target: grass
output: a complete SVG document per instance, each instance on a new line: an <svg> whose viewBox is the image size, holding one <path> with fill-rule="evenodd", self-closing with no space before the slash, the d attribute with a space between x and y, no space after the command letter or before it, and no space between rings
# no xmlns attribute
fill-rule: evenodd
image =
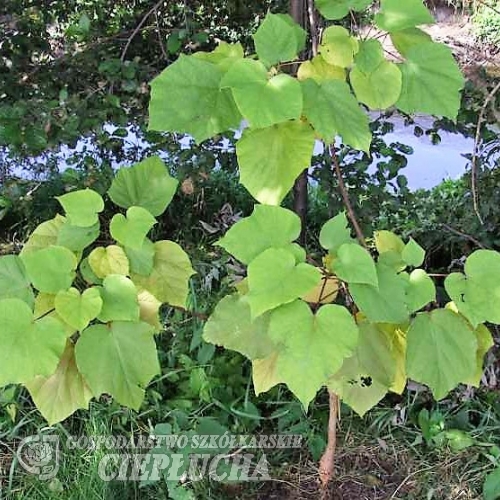
<svg viewBox="0 0 500 500"><path fill-rule="evenodd" d="M431 401L424 392L396 402L387 400L361 419L344 407L340 424L335 480L331 487L332 499L355 500L427 499L446 500L453 498L467 500L480 499L485 474L494 469L494 459L491 450L500 446L500 403L496 394L480 390L473 398L465 399L463 393L458 393L431 408L443 414L444 429L459 429L473 440L473 445L458 451L442 440L426 444L422 432L415 423L417 413ZM40 499L44 500L131 499L150 499L169 498L166 486L162 481L142 488L138 482L103 482L98 475L99 462L105 451L73 450L62 449L60 469L55 480L43 482L24 471L12 454L21 436L39 432L49 432L40 416L32 410L25 394L22 390L16 397L20 402L16 423L10 422L3 413L0 428L0 500ZM269 455L272 480L260 483L244 483L225 485L205 480L188 485L196 499L308 499L318 498L317 471L317 458L308 448L293 452L274 452ZM89 413L79 412L63 425L57 425L51 430L65 443L67 434L91 435L136 434L148 432L148 418L123 409L109 401L92 402ZM321 425L327 413L321 397L312 409L310 419L300 418L298 423L309 421L308 437L310 442L322 434ZM279 420L264 423L265 431L288 424Z"/></svg>

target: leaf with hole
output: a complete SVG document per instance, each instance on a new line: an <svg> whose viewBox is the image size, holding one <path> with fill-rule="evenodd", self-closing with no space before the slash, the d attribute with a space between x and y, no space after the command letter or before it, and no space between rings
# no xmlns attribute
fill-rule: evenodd
<svg viewBox="0 0 500 500"><path fill-rule="evenodd" d="M341 368L344 359L352 354L358 342L358 328L352 316L345 307L337 305L325 305L314 315L308 305L302 301L295 301L272 311L269 327L269 335L276 345L277 352L276 369L278 376L298 398L306 409L320 388L327 383L328 379Z"/></svg>

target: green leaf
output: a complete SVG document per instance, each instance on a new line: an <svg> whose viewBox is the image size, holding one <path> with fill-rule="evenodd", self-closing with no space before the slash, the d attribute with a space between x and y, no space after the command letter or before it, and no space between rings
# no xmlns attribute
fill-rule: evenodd
<svg viewBox="0 0 500 500"><path fill-rule="evenodd" d="M116 175L108 192L111 199L115 204L123 208L129 208L133 206L138 206L147 210L155 217L161 215L165 210L171 201L177 189L178 181L170 176L164 163L158 156L153 156L142 161L129 168L121 168Z"/></svg>
<svg viewBox="0 0 500 500"><path fill-rule="evenodd" d="M309 167L313 151L315 139L313 130L307 123L292 121L272 126L266 129L253 130L249 129L245 130L241 138L236 145L236 149L240 171L240 182L259 202L272 205L279 205L294 184L295 180L305 168Z"/></svg>
<svg viewBox="0 0 500 500"><path fill-rule="evenodd" d="M464 267L465 275L458 273L453 273L445 279L445 288L450 297L454 301L458 311L466 317L474 327L486 321L500 325L500 282L498 278L500 274L500 253L490 250L478 250L471 254L467 259Z"/></svg>
<svg viewBox="0 0 500 500"><path fill-rule="evenodd" d="M354 148L368 152L370 148L372 137L369 127L368 117L360 107L357 100L351 92L347 83L342 81L326 81L319 86L315 81L309 79L302 82L304 98L304 114L319 135L329 144L334 143L337 134L341 135L344 143Z"/></svg>
<svg viewBox="0 0 500 500"><path fill-rule="evenodd" d="M80 274L87 284L93 285L98 284L98 285L102 284L102 279L97 276L92 269L89 263L88 258L84 258L81 262L79 268Z"/></svg>
<svg viewBox="0 0 500 500"><path fill-rule="evenodd" d="M358 12L367 8L372 2L372 0L316 0L315 3L318 10L319 10L323 17L330 20L338 20L347 16L350 10Z"/></svg>
<svg viewBox="0 0 500 500"><path fill-rule="evenodd" d="M0 300L10 298L16 298L26 302L31 308L34 304L34 295L29 278L24 265L20 257L13 255L0 256Z"/></svg>
<svg viewBox="0 0 500 500"><path fill-rule="evenodd" d="M299 67L297 74L298 80L305 80L309 78L320 84L325 81L328 81L334 79L345 81L346 77L346 72L344 68L332 65L326 62L321 55L317 55L310 60L302 62Z"/></svg>
<svg viewBox="0 0 500 500"><path fill-rule="evenodd" d="M134 206L127 209L126 217L122 214L115 214L112 219L110 225L110 232L112 237L122 245L136 250L142 247L147 234L157 222L148 210L138 206Z"/></svg>
<svg viewBox="0 0 500 500"><path fill-rule="evenodd" d="M20 255L22 257L26 254L34 252L48 247L53 245L57 245L58 236L62 226L64 225L66 219L60 215L56 215L56 217L40 224L37 227L30 236L28 240L24 245Z"/></svg>
<svg viewBox="0 0 500 500"><path fill-rule="evenodd" d="M385 109L395 104L400 97L402 85L402 75L400 70L397 65L385 59L381 43L377 40L368 40L361 43L360 50L355 59L356 63L350 74L350 82L358 100L372 109Z"/></svg>
<svg viewBox="0 0 500 500"><path fill-rule="evenodd" d="M66 333L61 323L50 317L45 317L35 322L32 311L28 305L19 298L0 300L0 387L12 383L24 383L34 379L37 375L48 376L54 373L65 348L66 340Z"/></svg>
<svg viewBox="0 0 500 500"><path fill-rule="evenodd" d="M301 228L300 218L293 212L285 208L266 205L255 205L252 214L233 225L216 244L223 248L237 259L247 265L256 257L268 248L281 248L286 247L299 237Z"/></svg>
<svg viewBox="0 0 500 500"><path fill-rule="evenodd" d="M104 279L102 287L98 287L102 301L102 307L98 315L98 319L104 323L112 321L135 321L139 320L139 307L136 287L132 281L124 276L111 274Z"/></svg>
<svg viewBox="0 0 500 500"><path fill-rule="evenodd" d="M378 282L378 289L371 285L354 283L350 284L349 289L350 293L359 309L371 322L378 323L386 323L403 324L408 320L409 314L405 301L405 296L406 284L404 279L399 276L394 269L377 262L376 266Z"/></svg>
<svg viewBox="0 0 500 500"><path fill-rule="evenodd" d="M394 32L390 34L391 40L395 47L401 55L406 56L408 50L412 48L413 46L427 42L432 42L431 36L418 28L410 28L403 30Z"/></svg>
<svg viewBox="0 0 500 500"><path fill-rule="evenodd" d="M52 293L57 293L58 291L68 289L71 285L76 275L75 271L78 263L76 257L71 251L64 247L54 246L50 246L41 250L22 255L22 259L29 277L34 287L41 292Z"/></svg>
<svg viewBox="0 0 500 500"><path fill-rule="evenodd" d="M153 270L154 264L155 247L152 241L146 238L141 247L137 249L125 247L124 250L130 265L130 271L133 273L145 276L149 276Z"/></svg>
<svg viewBox="0 0 500 500"><path fill-rule="evenodd" d="M408 376L418 382L428 385L437 399L443 398L446 394L463 380L468 378L475 372L476 364L477 341L473 333L463 318L449 310L436 310L429 313L419 313L412 322L407 334L407 368Z"/></svg>
<svg viewBox="0 0 500 500"><path fill-rule="evenodd" d="M351 66L354 59L354 55L359 51L359 42L353 37L351 37L349 31L340 26L330 26L324 30L319 50L320 55L324 58L327 63L344 68Z"/></svg>
<svg viewBox="0 0 500 500"><path fill-rule="evenodd" d="M222 41L212 52L197 52L193 54L193 57L201 59L216 65L223 71L226 71L237 61L244 58L244 50L241 44L239 43L230 44Z"/></svg>
<svg viewBox="0 0 500 500"><path fill-rule="evenodd" d="M351 236L351 232L348 226L348 222L345 211L340 213L331 219L324 224L321 229L319 239L321 246L332 253L335 254L342 245L346 243L354 243L355 241Z"/></svg>
<svg viewBox="0 0 500 500"><path fill-rule="evenodd" d="M267 66L271 66L277 63L294 60L297 56L305 47L306 33L289 15L277 14L268 13L256 32L253 37L257 54L260 60L264 62Z"/></svg>
<svg viewBox="0 0 500 500"><path fill-rule="evenodd" d="M401 110L409 114L419 112L443 116L455 119L460 107L460 92L464 83L464 79L450 49L443 45L432 42L412 46L406 53L406 62L399 65L403 77L401 95L396 105Z"/></svg>
<svg viewBox="0 0 500 500"><path fill-rule="evenodd" d="M285 383L278 371L278 367L277 363L279 358L280 352L276 351L267 357L262 359L256 359L252 361L252 376L255 393L257 396L262 393L266 392L273 387L280 383Z"/></svg>
<svg viewBox="0 0 500 500"><path fill-rule="evenodd" d="M83 377L76 366L74 347L72 343L68 342L65 350L56 369L55 373L49 376L38 376L25 384L37 408L50 425L57 423L62 421L79 409L88 409L89 403L93 396Z"/></svg>
<svg viewBox="0 0 500 500"><path fill-rule="evenodd" d="M391 231L381 230L383 231L376 231L374 234L376 248L379 254L378 262L393 268L397 271L400 271L406 268L406 264L403 260L402 255L405 245L402 239Z"/></svg>
<svg viewBox="0 0 500 500"><path fill-rule="evenodd" d="M357 344L358 338L358 328L352 316L345 307L337 305L326 305L321 307L315 316L304 301L295 301L290 304L281 307L272 312L269 327L269 335L277 345L278 355L276 362L276 370L281 378L298 398L306 409L315 396L317 392L342 365L344 359L352 354Z"/></svg>
<svg viewBox="0 0 500 500"><path fill-rule="evenodd" d="M91 288L86 290L81 294L75 287L68 290L58 292L55 298L55 309L57 313L62 319L76 330L80 331L86 328L92 320L94 320L100 313L103 303L98 288Z"/></svg>
<svg viewBox="0 0 500 500"><path fill-rule="evenodd" d="M356 353L355 355L345 360L341 368L328 382L327 386L338 395L341 400L355 411L359 415L363 417L365 413L378 404L388 392L388 388L376 380L371 378L369 373L360 364L359 358Z"/></svg>
<svg viewBox="0 0 500 500"><path fill-rule="evenodd" d="M479 388L480 386L484 370L483 366L485 357L490 348L494 346L494 341L491 332L486 326L481 324L476 329L474 332L477 340L476 365L476 370L474 374L466 380L462 380L462 383Z"/></svg>
<svg viewBox="0 0 500 500"><path fill-rule="evenodd" d="M269 315L264 315L252 320L248 303L238 293L223 298L217 305L204 327L203 340L239 352L251 360L265 358L274 352L275 346L268 335Z"/></svg>
<svg viewBox="0 0 500 500"><path fill-rule="evenodd" d="M56 198L66 212L66 216L71 225L83 227L93 226L99 221L98 214L104 210L104 202L100 194L90 189L84 189L65 194Z"/></svg>
<svg viewBox="0 0 500 500"><path fill-rule="evenodd" d="M120 274L125 276L129 274L129 263L126 255L123 249L116 245L111 245L107 247L97 247L88 255L88 261L92 270L98 278L102 279L111 274Z"/></svg>
<svg viewBox="0 0 500 500"><path fill-rule="evenodd" d="M409 241L405 246L402 252L402 257L405 263L409 266L418 267L422 265L424 261L425 257L425 250L411 237Z"/></svg>
<svg viewBox="0 0 500 500"><path fill-rule="evenodd" d="M74 252L80 252L90 245L99 237L100 231L100 223L98 222L92 226L84 227L73 225L67 220L60 228L57 235L56 245L65 247Z"/></svg>
<svg viewBox="0 0 500 500"><path fill-rule="evenodd" d="M425 24L434 24L434 19L422 0L405 0L404 3L399 0L381 0L381 10L375 17L375 23L381 30L391 32L403 30Z"/></svg>
<svg viewBox="0 0 500 500"><path fill-rule="evenodd" d="M75 332L76 330L68 324L59 316L55 310L55 299L56 295L52 294L48 294L41 292L36 296L34 308L34 316L35 320L39 320L45 317L50 317L56 320L61 324L65 331L67 337L71 337Z"/></svg>
<svg viewBox="0 0 500 500"><path fill-rule="evenodd" d="M339 248L335 259L332 264L332 270L340 279L348 283L355 283L371 285L378 288L378 281L375 263L369 252L358 244L354 243L345 243Z"/></svg>
<svg viewBox="0 0 500 500"><path fill-rule="evenodd" d="M138 299L140 311L140 320L151 325L154 329L155 334L156 333L160 332L163 328L159 313L162 303L155 297L151 293L146 290L140 290L138 294Z"/></svg>
<svg viewBox="0 0 500 500"><path fill-rule="evenodd" d="M221 89L220 86L224 71L218 66L197 57L182 55L151 82L151 97L149 107L149 130L189 133L199 143L219 133L232 129L237 129L241 121L241 116L228 89Z"/></svg>
<svg viewBox="0 0 500 500"><path fill-rule="evenodd" d="M304 263L296 264L295 256L286 250L272 248L263 252L248 265L248 279L249 291L245 298L250 306L252 318L256 318L265 312L292 301L305 294L315 287L322 280L319 270L313 266Z"/></svg>
<svg viewBox="0 0 500 500"><path fill-rule="evenodd" d="M483 496L484 500L498 500L500 497L500 467L491 472L487 475L483 487Z"/></svg>
<svg viewBox="0 0 500 500"><path fill-rule="evenodd" d="M396 357L393 349L393 345L390 337L384 329L379 325L364 321L359 324L360 336L357 349L357 354L360 365L367 374L388 389L394 382L396 374Z"/></svg>
<svg viewBox="0 0 500 500"><path fill-rule="evenodd" d="M436 301L436 288L434 282L424 270L420 269L415 269L409 276L405 273L401 273L401 276L408 279L408 284L406 290L406 302L409 312L413 313L421 309L430 303Z"/></svg>
<svg viewBox="0 0 500 500"><path fill-rule="evenodd" d="M141 322L119 322L103 325L92 326L83 331L76 347L76 360L78 368L83 375L95 396L105 393L114 397L118 403L129 407L135 410L139 409L144 398L144 389L153 377L160 373L155 341L152 332L153 328L148 324Z"/></svg>
<svg viewBox="0 0 500 500"><path fill-rule="evenodd" d="M154 244L155 252L153 269L150 275L146 277L133 273L132 276L133 281L140 287L148 291L163 303L167 303L173 306L186 307L189 282L189 277L196 273L192 268L189 258L179 245L170 241L159 241Z"/></svg>
<svg viewBox="0 0 500 500"><path fill-rule="evenodd" d="M262 62L249 59L244 59L235 63L229 70L222 80L221 87L231 90L239 110L252 128L265 128L285 121L299 118L302 111L302 94L299 82L289 75L281 73L269 79L266 68Z"/></svg>

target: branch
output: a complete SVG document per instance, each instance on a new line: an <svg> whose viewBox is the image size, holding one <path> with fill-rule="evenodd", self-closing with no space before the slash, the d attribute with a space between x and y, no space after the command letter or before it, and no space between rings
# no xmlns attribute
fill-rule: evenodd
<svg viewBox="0 0 500 500"><path fill-rule="evenodd" d="M186 309L182 307L176 306L169 306L173 309L187 314L190 315L195 318L202 321L207 321L209 317L208 315L194 311Z"/></svg>
<svg viewBox="0 0 500 500"><path fill-rule="evenodd" d="M130 45L132 41L135 37L140 31L149 17L163 4L165 0L159 0L143 17L128 39L126 44L123 50L121 55L120 60L123 64L126 54Z"/></svg>
<svg viewBox="0 0 500 500"><path fill-rule="evenodd" d="M308 13L310 30L311 35L312 53L313 57L318 54L319 38L316 13L314 4L314 0L307 0L307 9Z"/></svg>
<svg viewBox="0 0 500 500"><path fill-rule="evenodd" d="M500 15L500 10L483 0L476 0L478 3L490 9L497 14Z"/></svg>
<svg viewBox="0 0 500 500"><path fill-rule="evenodd" d="M319 468L319 473L321 485L323 490L322 494L322 498L326 499L329 498L327 489L329 484L333 477L334 473L335 458L337 437L336 431L338 415L339 399L337 395L333 391L329 390L329 405L330 409L328 427L328 435L326 448L321 458Z"/></svg>
<svg viewBox="0 0 500 500"><path fill-rule="evenodd" d="M471 186L473 198L473 202L474 210L478 219L482 225L484 224L479 209L479 198L477 188L477 159L479 154L480 136L481 128L483 124L487 107L494 98L496 94L500 89L500 80L486 98L480 112L477 125L475 139L471 170Z"/></svg>
<svg viewBox="0 0 500 500"><path fill-rule="evenodd" d="M443 227L449 231L470 241L479 247L483 249L486 249L487 247L475 238L472 236L452 227L448 225L443 223L442 226Z"/></svg>
<svg viewBox="0 0 500 500"><path fill-rule="evenodd" d="M336 153L334 143L329 148L330 156L331 156L338 182L339 188L343 201L343 202L355 231L357 238L359 242L363 247L367 248L364 236L359 224L355 213L352 205L349 198L348 191L346 187L343 179L341 170L338 158Z"/></svg>

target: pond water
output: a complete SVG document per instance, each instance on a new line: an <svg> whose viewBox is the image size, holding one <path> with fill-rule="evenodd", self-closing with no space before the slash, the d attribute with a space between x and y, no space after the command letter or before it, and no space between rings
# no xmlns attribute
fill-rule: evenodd
<svg viewBox="0 0 500 500"><path fill-rule="evenodd" d="M408 156L408 165L400 172L408 178L408 185L411 190L421 189L429 189L437 185L446 179L457 179L463 175L470 161L464 155L472 155L474 148L474 140L458 134L440 131L441 142L436 145L432 144L430 137L425 135L418 137L413 134L413 127L405 127L402 122L396 121L394 131L384 136L385 142L399 142L411 146L415 152ZM417 123L424 128L424 122Z"/></svg>
<svg viewBox="0 0 500 500"><path fill-rule="evenodd" d="M420 138L413 134L414 126L405 126L402 119L392 117L391 121L394 125L394 131L383 136L386 143L399 142L411 146L415 152L408 156L408 165L399 172L407 177L409 190L430 189L446 179L456 179L463 175L469 162L464 155L473 153L474 141L459 134L440 131L441 142L436 145L432 144L430 137L424 134ZM92 140L87 138L80 141L73 150L64 145L57 154L59 167L61 171L68 167L67 159L75 153L85 151L89 153L93 152ZM149 145L129 127L129 133L125 140L129 147L144 151ZM432 126L432 119L424 117L414 123L425 130ZM180 141L182 147L189 147L190 139L186 137ZM26 172L16 169L12 174L26 178ZM105 125L106 132L111 133L117 128L112 125ZM315 152L321 151L322 147L318 142ZM229 149L229 141L225 145Z"/></svg>

